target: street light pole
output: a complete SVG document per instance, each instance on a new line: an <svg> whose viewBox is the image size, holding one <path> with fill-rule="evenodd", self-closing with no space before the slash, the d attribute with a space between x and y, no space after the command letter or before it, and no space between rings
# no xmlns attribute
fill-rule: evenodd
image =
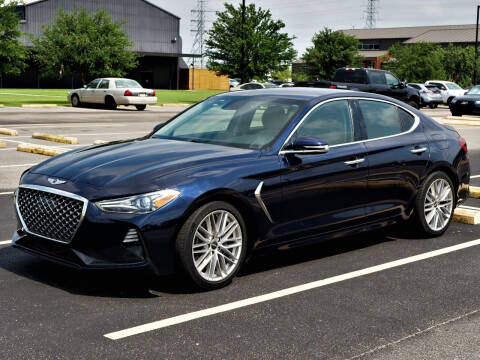
<svg viewBox="0 0 480 360"><path fill-rule="evenodd" d="M474 70L473 85L476 85L477 83L477 69L478 49L478 37L479 23L480 5L478 5L477 8L477 14L476 29L475 48L475 61Z"/></svg>
<svg viewBox="0 0 480 360"><path fill-rule="evenodd" d="M241 32L242 36L241 57L241 65L240 63L241 69L241 83L245 83L246 82L245 75L245 51L246 53L245 46L245 24L246 0L242 0L242 18L241 25L242 27Z"/></svg>

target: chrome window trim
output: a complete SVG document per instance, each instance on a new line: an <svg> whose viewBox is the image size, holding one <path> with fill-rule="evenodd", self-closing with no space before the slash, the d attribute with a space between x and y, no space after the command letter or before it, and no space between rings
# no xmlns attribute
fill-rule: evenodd
<svg viewBox="0 0 480 360"><path fill-rule="evenodd" d="M308 111L291 132L287 138L284 142L278 154L279 155L290 153L297 152L289 150L283 150L284 148L300 126L309 115L315 110L319 107L329 102L343 100L363 100L381 102L389 104L397 107L405 111L411 115L414 119L414 123L410 129L401 133L371 139L367 139L340 144L333 145L329 146L330 150L332 148L365 142L376 141L403 135L410 133L416 130L416 129L420 123L420 118L410 110L402 106L390 101L381 99L377 99L365 97L340 97L342 98L337 98L325 100L315 105L313 108ZM354 121L353 114L352 115L352 121Z"/></svg>
<svg viewBox="0 0 480 360"><path fill-rule="evenodd" d="M78 225L69 242L67 242L37 234L29 230L26 225L21 214L18 203L18 188L14 195L15 205L17 213L24 230L29 233L35 236L60 243L65 244L69 244L73 239L77 233L84 219L89 202L88 199L72 193L60 190L54 188L37 185L27 184L19 185L19 188L23 188L46 192L75 199L83 202L82 213Z"/></svg>

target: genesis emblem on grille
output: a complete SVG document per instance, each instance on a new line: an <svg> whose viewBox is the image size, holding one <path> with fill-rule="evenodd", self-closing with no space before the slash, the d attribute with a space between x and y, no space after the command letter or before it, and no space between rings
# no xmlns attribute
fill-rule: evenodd
<svg viewBox="0 0 480 360"><path fill-rule="evenodd" d="M66 180L64 180L56 178L48 178L48 182L52 184L53 185L57 185L66 183Z"/></svg>

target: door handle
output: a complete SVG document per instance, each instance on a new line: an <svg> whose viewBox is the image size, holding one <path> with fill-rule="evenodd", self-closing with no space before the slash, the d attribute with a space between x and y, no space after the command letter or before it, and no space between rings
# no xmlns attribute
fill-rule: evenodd
<svg viewBox="0 0 480 360"><path fill-rule="evenodd" d="M349 161L345 161L344 164L350 166L359 164L364 162L365 160L364 158L360 158L360 159L351 160Z"/></svg>
<svg viewBox="0 0 480 360"><path fill-rule="evenodd" d="M416 154L420 154L428 150L426 147L421 147L423 148L415 148L409 151L411 151L411 153Z"/></svg>

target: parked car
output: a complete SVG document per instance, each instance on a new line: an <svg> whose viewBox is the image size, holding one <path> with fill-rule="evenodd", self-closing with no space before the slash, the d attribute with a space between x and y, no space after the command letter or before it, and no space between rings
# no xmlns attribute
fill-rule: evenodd
<svg viewBox="0 0 480 360"><path fill-rule="evenodd" d="M428 106L433 109L437 107L438 105L443 103L442 96L440 92L437 88L430 85L430 88L423 84L417 83L408 83L407 85L419 91L420 97L420 106Z"/></svg>
<svg viewBox="0 0 480 360"><path fill-rule="evenodd" d="M264 89L274 88L278 88L278 85L271 83L267 82L263 83L259 82L251 82L243 84L237 86L230 89L230 91L253 90Z"/></svg>
<svg viewBox="0 0 480 360"><path fill-rule="evenodd" d="M427 85L432 85L436 87L440 90L442 95L443 103L449 105L451 101L454 97L463 95L465 94L465 90L461 88L458 84L452 82L446 81L432 80L425 83Z"/></svg>
<svg viewBox="0 0 480 360"><path fill-rule="evenodd" d="M333 81L319 80L294 83L296 87L314 87L353 90L374 93L388 96L402 101L417 109L420 107L420 96L419 91L407 86L405 82L401 81L394 75L388 71L363 68L341 68L336 70Z"/></svg>
<svg viewBox="0 0 480 360"><path fill-rule="evenodd" d="M288 87L293 87L296 85L292 82L284 82L286 83L282 83L279 87L283 88Z"/></svg>
<svg viewBox="0 0 480 360"><path fill-rule="evenodd" d="M449 103L450 110L453 116L472 115L480 115L480 85L472 87L465 95L456 97Z"/></svg>
<svg viewBox="0 0 480 360"><path fill-rule="evenodd" d="M14 196L19 223L12 242L14 247L76 268L151 268L158 275L182 270L193 283L203 288L214 289L226 285L239 270L247 254L266 248L287 248L364 232L407 220L426 236L438 236L444 233L450 224L455 207L467 197L470 171L466 142L453 128L440 124L404 103L380 95L342 90L293 88L235 92L216 95L186 110L141 138L75 149L39 164L23 173Z"/></svg>
<svg viewBox="0 0 480 360"><path fill-rule="evenodd" d="M70 91L68 95L68 100L74 107L78 107L84 104L103 104L110 109L116 109L117 105L133 105L140 111L144 110L148 104L156 104L157 100L155 90L143 88L137 81L123 78L100 78L92 81L88 84L81 88Z"/></svg>
<svg viewBox="0 0 480 360"><path fill-rule="evenodd" d="M240 83L240 82L235 79L229 79L230 88L235 87L241 84Z"/></svg>

